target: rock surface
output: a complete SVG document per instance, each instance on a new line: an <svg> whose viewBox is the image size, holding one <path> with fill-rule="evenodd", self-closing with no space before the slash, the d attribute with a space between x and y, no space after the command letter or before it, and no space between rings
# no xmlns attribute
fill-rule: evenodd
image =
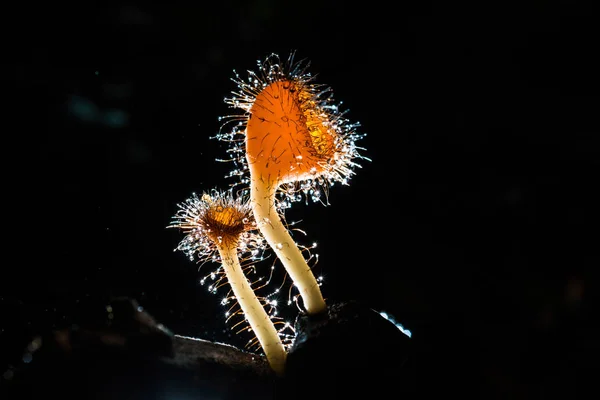
<svg viewBox="0 0 600 400"><path fill-rule="evenodd" d="M260 399L329 398L358 392L375 394L382 393L382 382L402 382L404 362L408 356L410 340L392 323L374 311L355 302L337 303L328 307L327 313L316 316L300 316L296 322L297 338L289 354L288 369L284 378L275 378L263 356L246 352L229 345L175 335L139 306L135 300L122 299L113 303L111 323L109 327L77 327L34 338L26 351L29 355L28 362L3 379L0 397L4 400L29 399L53 396L64 399L112 399L211 399L216 400L243 399Z"/></svg>

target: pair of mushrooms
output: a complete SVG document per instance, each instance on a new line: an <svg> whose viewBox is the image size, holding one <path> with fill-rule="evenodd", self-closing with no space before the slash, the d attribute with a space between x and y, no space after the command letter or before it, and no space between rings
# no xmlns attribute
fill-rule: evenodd
<svg viewBox="0 0 600 400"><path fill-rule="evenodd" d="M284 372L287 350L273 321L266 309L269 300L257 296L245 273L245 262L259 260L261 252L269 246L274 252L299 292L305 312L309 314L319 314L327 309L319 285L299 246L293 239L283 221L283 210L304 196L318 201L335 181L346 185L357 165L354 160L363 157L354 142L362 137L355 131L359 124L351 124L333 101L330 88L313 83L314 78L307 70L309 63L295 62L293 52L284 64L276 54L271 54L263 62L259 61L257 72L249 72L246 80L235 74L238 91L224 101L232 107L243 112L225 117L226 121L216 138L230 144L228 152L238 168L231 174L240 177L243 188L236 197L232 189L221 191L215 189L200 196L194 195L185 202L178 205L179 209L169 227L181 228L187 234L177 247L193 260L218 262L244 318L248 323L274 372L281 376ZM232 124L233 129L224 130Z"/></svg>

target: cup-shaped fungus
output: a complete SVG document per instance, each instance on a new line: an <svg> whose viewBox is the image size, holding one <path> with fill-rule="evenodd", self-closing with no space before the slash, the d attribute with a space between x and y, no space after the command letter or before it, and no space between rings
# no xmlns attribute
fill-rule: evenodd
<svg viewBox="0 0 600 400"><path fill-rule="evenodd" d="M195 194L185 202L178 205L179 209L169 227L176 227L187 233L176 249L182 251L193 260L196 255L201 262L210 261L219 262L243 315L256 337L272 369L278 374L283 374L286 357L286 349L272 320L252 288L252 283L247 279L240 261L253 257L264 248L264 241L257 229L249 202L239 197L234 197L231 191L225 192L214 190L210 194L204 193L200 198Z"/></svg>
<svg viewBox="0 0 600 400"><path fill-rule="evenodd" d="M226 121L216 138L231 143L229 151L231 157L238 167L231 175L242 176L242 183L250 187L250 199L255 218L262 233L284 266L301 296L307 313L312 314L323 312L326 307L318 282L299 249L281 220L283 210L304 197L321 202L331 185L337 182L346 184L358 165L354 160L362 157L354 142L364 136L355 132L359 124L349 122L333 101L332 92L328 87L314 83L314 77L307 72L308 62L294 62L293 52L284 65L276 54L271 54L262 62L258 61L258 72L249 71L247 80L242 79L236 72L234 81L240 89L224 101L232 107L242 110L242 114L223 117ZM229 132L224 129L231 121L235 124Z"/></svg>

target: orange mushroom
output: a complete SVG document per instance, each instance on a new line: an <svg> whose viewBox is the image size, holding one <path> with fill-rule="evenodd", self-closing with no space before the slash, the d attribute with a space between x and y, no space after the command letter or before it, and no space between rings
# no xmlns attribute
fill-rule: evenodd
<svg viewBox="0 0 600 400"><path fill-rule="evenodd" d="M230 175L241 177L241 183L249 186L250 201L258 227L286 269L301 297L307 313L312 314L323 312L326 308L319 284L298 246L294 241L282 221L283 211L296 201L305 198L323 202L323 196L334 183L346 184L358 165L354 159L364 158L359 152L361 148L354 143L365 135L355 132L359 124L350 123L332 100L332 92L328 87L314 83L314 77L307 72L308 62L295 62L293 52L284 64L275 53L258 63L258 72L249 71L247 80L242 79L236 72L234 81L240 89L224 101L232 107L242 110L241 114L222 117L225 121L217 138L231 144L228 152L236 167ZM226 130L232 123L234 128Z"/></svg>
<svg viewBox="0 0 600 400"><path fill-rule="evenodd" d="M256 229L256 225L248 202L240 198L234 198L231 192L222 192L214 190L211 194L205 193L200 197L194 195L184 203L179 204L179 209L170 226L182 229L187 234L176 249L182 251L192 259L197 257L199 262L212 261L219 262L233 294L225 299L225 304L231 297L240 306L243 320L248 322L274 372L280 375L284 373L287 350L280 337L280 331L276 329L271 315L267 312L244 273L244 268L240 261L255 258L264 248L264 241ZM213 292L220 285L220 279L212 286Z"/></svg>

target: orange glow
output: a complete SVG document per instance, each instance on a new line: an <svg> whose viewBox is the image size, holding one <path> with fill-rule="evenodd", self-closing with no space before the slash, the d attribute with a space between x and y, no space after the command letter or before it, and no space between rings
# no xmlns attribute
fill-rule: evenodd
<svg viewBox="0 0 600 400"><path fill-rule="evenodd" d="M236 208L213 204L207 211L203 219L206 229L207 236L216 243L229 248L233 247L237 247L238 241L240 234L251 227L249 223L244 221L248 220L246 214Z"/></svg>
<svg viewBox="0 0 600 400"><path fill-rule="evenodd" d="M327 127L325 117L320 115L311 93L306 92L294 82L289 79L270 83L257 95L250 111L251 115L246 126L246 151L249 164L262 179L277 185L312 178L322 173L335 152L334 143L334 132Z"/></svg>

